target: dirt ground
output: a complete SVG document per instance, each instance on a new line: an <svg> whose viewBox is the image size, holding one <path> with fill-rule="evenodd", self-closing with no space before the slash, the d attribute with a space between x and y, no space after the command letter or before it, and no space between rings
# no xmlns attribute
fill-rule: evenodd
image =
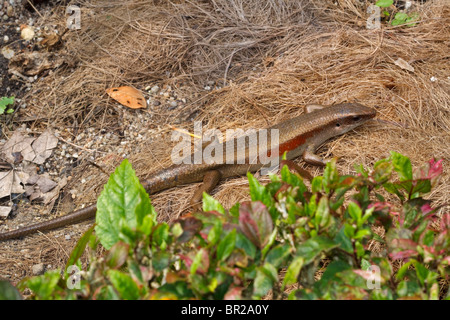
<svg viewBox="0 0 450 320"><path fill-rule="evenodd" d="M47 173L56 182L68 179L53 207L22 197L15 200L8 197L1 199L0 206L13 202L15 206L9 217L0 221L0 233L49 219L95 202L110 174L124 158L129 158L140 179L169 164L173 143L170 139L174 126L193 132L193 121L202 121L203 129L262 128L302 113L306 103L328 105L345 102L358 102L377 109L379 119L331 141L318 150L324 158L339 157L338 168L343 173L353 172L354 164L368 166L396 151L408 156L416 167L433 158L444 159L444 173L440 183L429 196L438 205L449 203L450 117L450 4L446 0L413 1L413 7L406 9L400 5L389 9L393 15L400 10L419 13L414 25L393 26L383 18L379 29L367 29L366 23L370 16L366 8L375 1L326 0L272 1L251 0L153 1L84 0L80 1L38 1L28 10L16 4L17 17L1 27L0 42L13 48L16 53L36 52L51 55L50 67L41 71L31 80L14 77L7 59L0 55L0 97L14 95L17 99L13 115L0 115L1 126L0 147L17 131L36 137L49 128L58 136L58 144L44 164L36 169L42 174ZM0 277L13 283L40 270L62 268L78 238L93 222L89 221L60 229L0 243ZM189 210L189 199L196 185L175 188L150 196L161 220L172 221ZM212 192L213 196L229 208L235 203L249 198L246 177L225 180ZM131 85L142 91L148 101L148 108L135 110L121 106L107 96L105 88ZM67 5L77 5L81 10L81 29L66 31ZM20 25L28 25L31 18L37 35L27 42L20 38ZM59 44L45 48L39 44L51 34L63 35ZM301 164L313 174L320 174L323 169ZM1 42L5 34L9 42Z"/></svg>

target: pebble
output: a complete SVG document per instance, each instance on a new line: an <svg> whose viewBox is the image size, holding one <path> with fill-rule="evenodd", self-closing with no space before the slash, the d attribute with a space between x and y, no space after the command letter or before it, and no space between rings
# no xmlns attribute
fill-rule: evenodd
<svg viewBox="0 0 450 320"><path fill-rule="evenodd" d="M150 89L152 93L157 93L159 90L160 89L159 86L155 85L156 86L151 87L151 89Z"/></svg>
<svg viewBox="0 0 450 320"><path fill-rule="evenodd" d="M38 276L44 274L45 271L45 267L43 263L38 263L40 264L33 265L32 268L32 273L34 276Z"/></svg>
<svg viewBox="0 0 450 320"><path fill-rule="evenodd" d="M4 42L8 42L9 40L9 38L6 34L3 39Z"/></svg>
<svg viewBox="0 0 450 320"><path fill-rule="evenodd" d="M177 101L171 101L170 104L171 107L176 108L178 105Z"/></svg>
<svg viewBox="0 0 450 320"><path fill-rule="evenodd" d="M69 235L65 235L65 240L70 240L71 238L71 236Z"/></svg>
<svg viewBox="0 0 450 320"><path fill-rule="evenodd" d="M13 7L12 6L8 6L6 12L6 13L8 17L12 17L14 13L13 11Z"/></svg>
<svg viewBox="0 0 450 320"><path fill-rule="evenodd" d="M154 106L159 106L161 104L160 101L156 100L154 100L153 103Z"/></svg>

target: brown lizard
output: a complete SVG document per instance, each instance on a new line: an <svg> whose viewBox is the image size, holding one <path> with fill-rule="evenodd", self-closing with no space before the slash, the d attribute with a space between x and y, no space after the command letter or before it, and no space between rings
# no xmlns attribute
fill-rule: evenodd
<svg viewBox="0 0 450 320"><path fill-rule="evenodd" d="M376 111L358 103L344 103L326 107L319 105L308 105L304 114L290 119L273 126L267 129L278 129L279 137L278 143L272 143L271 136L268 142L265 151L269 154L277 150L280 157L285 153L288 160L301 156L305 162L315 165L324 165L325 161L321 159L314 153L323 143L331 138L345 133L361 125L376 116ZM221 162L194 164L179 164L173 165L156 173L142 183L147 192L151 194L177 186L199 182L203 182L194 193L191 204L196 205L201 201L203 192L210 192L221 179L245 174L249 172L255 172L265 165L260 162L253 163L250 159L256 159L252 151L250 139L245 139L244 150L245 159L239 159L238 154L238 144L233 142L234 146L234 157L232 163L226 163L225 158L226 147L222 148L223 153ZM44 231L79 222L95 216L96 212L96 205L92 205L58 218L0 234L0 241L21 237L39 231ZM195 152L190 156L192 160Z"/></svg>

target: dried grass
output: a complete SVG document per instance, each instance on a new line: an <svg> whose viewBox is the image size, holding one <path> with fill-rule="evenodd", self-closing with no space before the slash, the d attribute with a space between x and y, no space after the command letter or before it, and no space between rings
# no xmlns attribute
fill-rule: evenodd
<svg viewBox="0 0 450 320"><path fill-rule="evenodd" d="M30 98L35 102L27 110L29 118L36 117L33 126L69 126L80 129L87 125L105 128L116 125L117 117L132 111L119 111L103 92L108 87L131 84L139 88L158 83L173 86L187 97L190 102L176 110L153 114L152 118L158 129L130 160L142 178L169 164L170 146L168 124L175 123L192 131L192 119L203 121L205 128L263 127L303 112L302 106L308 103L328 104L357 101L377 109L383 122L373 122L352 133L328 143L321 150L322 155L339 157L338 168L343 173L352 172L354 163L369 166L394 150L411 158L415 167L434 157L445 159L443 176L439 185L430 195L436 205L449 203L450 97L450 6L446 0L429 1L419 8L421 20L415 27L387 27L383 24L381 31L365 29L367 1L339 0L335 1L241 0L179 1L86 1L81 2L83 17L81 31L68 33L65 39L68 59L72 64L56 71L41 82ZM151 197L162 220L171 221L185 211L194 186L173 189ZM228 207L237 201L248 198L246 178L236 178L222 183L213 194ZM14 245L16 251L1 265L16 279L29 272L30 263L18 267L14 264L20 255L20 248L37 248L43 236L34 236ZM94 201L107 177L93 169L79 174L85 177L94 176L96 181L85 189L81 202ZM96 159L110 173L119 161L105 158ZM393 63L400 57L414 66L415 72L403 70ZM223 87L208 93L203 88L209 80ZM58 260L65 259L63 254L56 254L54 265L61 265ZM322 169L306 167L317 175ZM135 111L146 116L149 111ZM432 83L431 76L439 79Z"/></svg>

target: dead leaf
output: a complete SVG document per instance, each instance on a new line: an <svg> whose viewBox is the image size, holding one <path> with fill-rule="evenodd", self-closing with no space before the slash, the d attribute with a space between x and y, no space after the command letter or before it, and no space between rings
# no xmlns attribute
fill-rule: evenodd
<svg viewBox="0 0 450 320"><path fill-rule="evenodd" d="M32 161L37 164L43 164L47 158L51 156L53 149L57 146L58 140L53 134L51 134L49 130L47 130L39 137L32 143L32 147L36 154L36 158Z"/></svg>
<svg viewBox="0 0 450 320"><path fill-rule="evenodd" d="M18 73L23 75L32 76L38 75L45 70L57 68L57 67L61 66L65 59L55 53L47 52L26 52L17 55L11 58L9 64L9 73L14 74Z"/></svg>
<svg viewBox="0 0 450 320"><path fill-rule="evenodd" d="M42 46L48 49L50 49L57 46L61 43L61 37L55 33L51 33L53 34L46 35L42 41L40 43Z"/></svg>
<svg viewBox="0 0 450 320"><path fill-rule="evenodd" d="M12 209L12 207L4 206L0 206L0 218L5 219L7 218Z"/></svg>
<svg viewBox="0 0 450 320"><path fill-rule="evenodd" d="M22 155L24 160L28 161L32 161L36 156L35 152L31 146L31 143L36 139L27 136L23 136L21 132L16 131L8 141L4 145L2 149L6 161L13 164L16 158L12 155L16 152L20 152Z"/></svg>
<svg viewBox="0 0 450 320"><path fill-rule="evenodd" d="M411 72L414 72L414 67L413 67L407 62L401 58L398 58L394 63L401 68L405 70L407 70Z"/></svg>
<svg viewBox="0 0 450 320"><path fill-rule="evenodd" d="M121 87L106 89L106 93L112 98L117 101L121 104L125 106L133 109L146 108L147 104L146 100L142 93L138 90L132 87L128 86L123 86Z"/></svg>
<svg viewBox="0 0 450 320"><path fill-rule="evenodd" d="M45 131L40 137L36 138L25 136L20 132L15 132L11 138L5 143L2 149L5 160L12 164L13 164L17 161L17 157L16 153L20 152L24 160L38 164L43 164L47 158L51 156L53 150L56 146L59 140L49 131Z"/></svg>
<svg viewBox="0 0 450 320"><path fill-rule="evenodd" d="M46 193L50 191L58 185L57 183L52 180L48 177L48 174L43 174L45 175L40 175L39 178L36 183L39 187L42 193Z"/></svg>
<svg viewBox="0 0 450 320"><path fill-rule="evenodd" d="M60 180L55 188L51 191L43 195L43 202L46 206L48 203L50 207L49 209L50 211L53 207L55 202L58 197L61 190L61 189L65 187L67 183L67 178L65 177Z"/></svg>
<svg viewBox="0 0 450 320"><path fill-rule="evenodd" d="M9 170L11 171L4 172L0 172L0 198L2 198L8 196L15 193L16 194L20 194L24 192L26 192L25 191L21 183L25 184L21 179L20 175L19 175L13 170Z"/></svg>

